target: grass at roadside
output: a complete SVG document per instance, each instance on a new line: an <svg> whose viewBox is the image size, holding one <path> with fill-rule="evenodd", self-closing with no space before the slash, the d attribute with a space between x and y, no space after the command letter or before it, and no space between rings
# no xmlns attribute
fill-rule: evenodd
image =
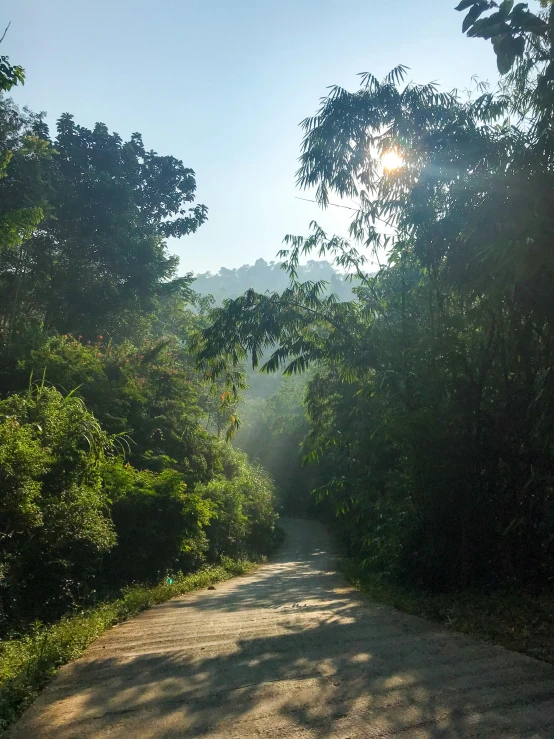
<svg viewBox="0 0 554 739"><path fill-rule="evenodd" d="M95 607L63 618L55 624L48 626L38 625L27 635L0 643L0 735L23 713L60 666L80 656L89 644L108 628L136 615L141 611L175 597L248 572L256 564L250 561L225 558L221 565L205 568L196 573L175 578L171 584L165 581L153 587L137 585L124 589L119 598L101 604Z"/></svg>
<svg viewBox="0 0 554 739"><path fill-rule="evenodd" d="M341 569L352 584L375 600L389 605L401 611L440 623L455 631L462 632L554 664L554 594L532 595L518 591L498 591L487 593L479 591L464 591L442 594L431 594L420 590L392 584L378 577L364 573L350 560L342 559Z"/></svg>

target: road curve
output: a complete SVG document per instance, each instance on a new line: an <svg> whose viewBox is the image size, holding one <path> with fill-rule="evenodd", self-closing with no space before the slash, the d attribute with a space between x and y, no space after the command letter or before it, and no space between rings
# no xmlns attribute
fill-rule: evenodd
<svg viewBox="0 0 554 739"><path fill-rule="evenodd" d="M13 729L11 739L173 739L179 737L295 739L315 738L354 739L397 736L409 739L492 737L554 737L554 667L440 628L370 601L348 586L336 569L329 539L323 527L310 521L287 520L287 541L274 561L247 575L217 586L215 590L189 594L156 607L102 635L80 659L64 667Z"/></svg>

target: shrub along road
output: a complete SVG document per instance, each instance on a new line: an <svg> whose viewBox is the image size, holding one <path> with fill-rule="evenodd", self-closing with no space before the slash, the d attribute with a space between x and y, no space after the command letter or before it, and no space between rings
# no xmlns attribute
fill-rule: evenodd
<svg viewBox="0 0 554 739"><path fill-rule="evenodd" d="M554 733L554 667L437 627L427 622L370 601L347 585L336 569L330 542L323 528L312 521L286 521L287 541L274 561L245 576L216 586L215 590L181 597L155 607L100 637L82 658L65 667L10 733L11 739L128 738L221 737L243 739L251 736L344 739L398 735L416 739L446 737L552 737Z"/></svg>

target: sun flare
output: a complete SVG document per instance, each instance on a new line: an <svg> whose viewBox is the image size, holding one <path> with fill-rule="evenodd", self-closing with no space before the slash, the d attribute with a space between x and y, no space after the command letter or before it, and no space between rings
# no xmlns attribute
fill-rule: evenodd
<svg viewBox="0 0 554 739"><path fill-rule="evenodd" d="M398 169L404 165L404 161L402 157L395 151L391 149L383 153L381 160L382 166L385 171L393 171Z"/></svg>

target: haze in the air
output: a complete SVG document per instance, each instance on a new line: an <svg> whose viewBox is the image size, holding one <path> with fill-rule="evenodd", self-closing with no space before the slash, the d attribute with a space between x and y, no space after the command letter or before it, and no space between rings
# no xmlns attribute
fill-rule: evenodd
<svg viewBox="0 0 554 739"><path fill-rule="evenodd" d="M486 44L464 38L460 31L462 16L452 10L454 3L441 0L400 0L392 4L374 0L242 0L232 3L222 0L144 0L84 3L61 0L4 0L3 17L12 22L2 52L23 61L28 76L25 86L13 90L14 100L35 110L46 110L52 123L62 112L73 112L76 122L91 127L98 119L125 137L139 129L148 148L178 157L197 172L198 201L209 206L209 221L194 235L171 245L181 258L181 271L211 271L274 258L285 233L305 234L313 217L330 231L345 234L352 213L335 207L322 214L316 205L294 197L314 197L294 187L301 132L297 123L314 112L328 85L336 83L352 90L359 84L355 73L370 71L380 78L400 62L411 67L410 76L416 82L438 81L444 89L467 87L474 73L482 79L496 80L495 60Z"/></svg>

